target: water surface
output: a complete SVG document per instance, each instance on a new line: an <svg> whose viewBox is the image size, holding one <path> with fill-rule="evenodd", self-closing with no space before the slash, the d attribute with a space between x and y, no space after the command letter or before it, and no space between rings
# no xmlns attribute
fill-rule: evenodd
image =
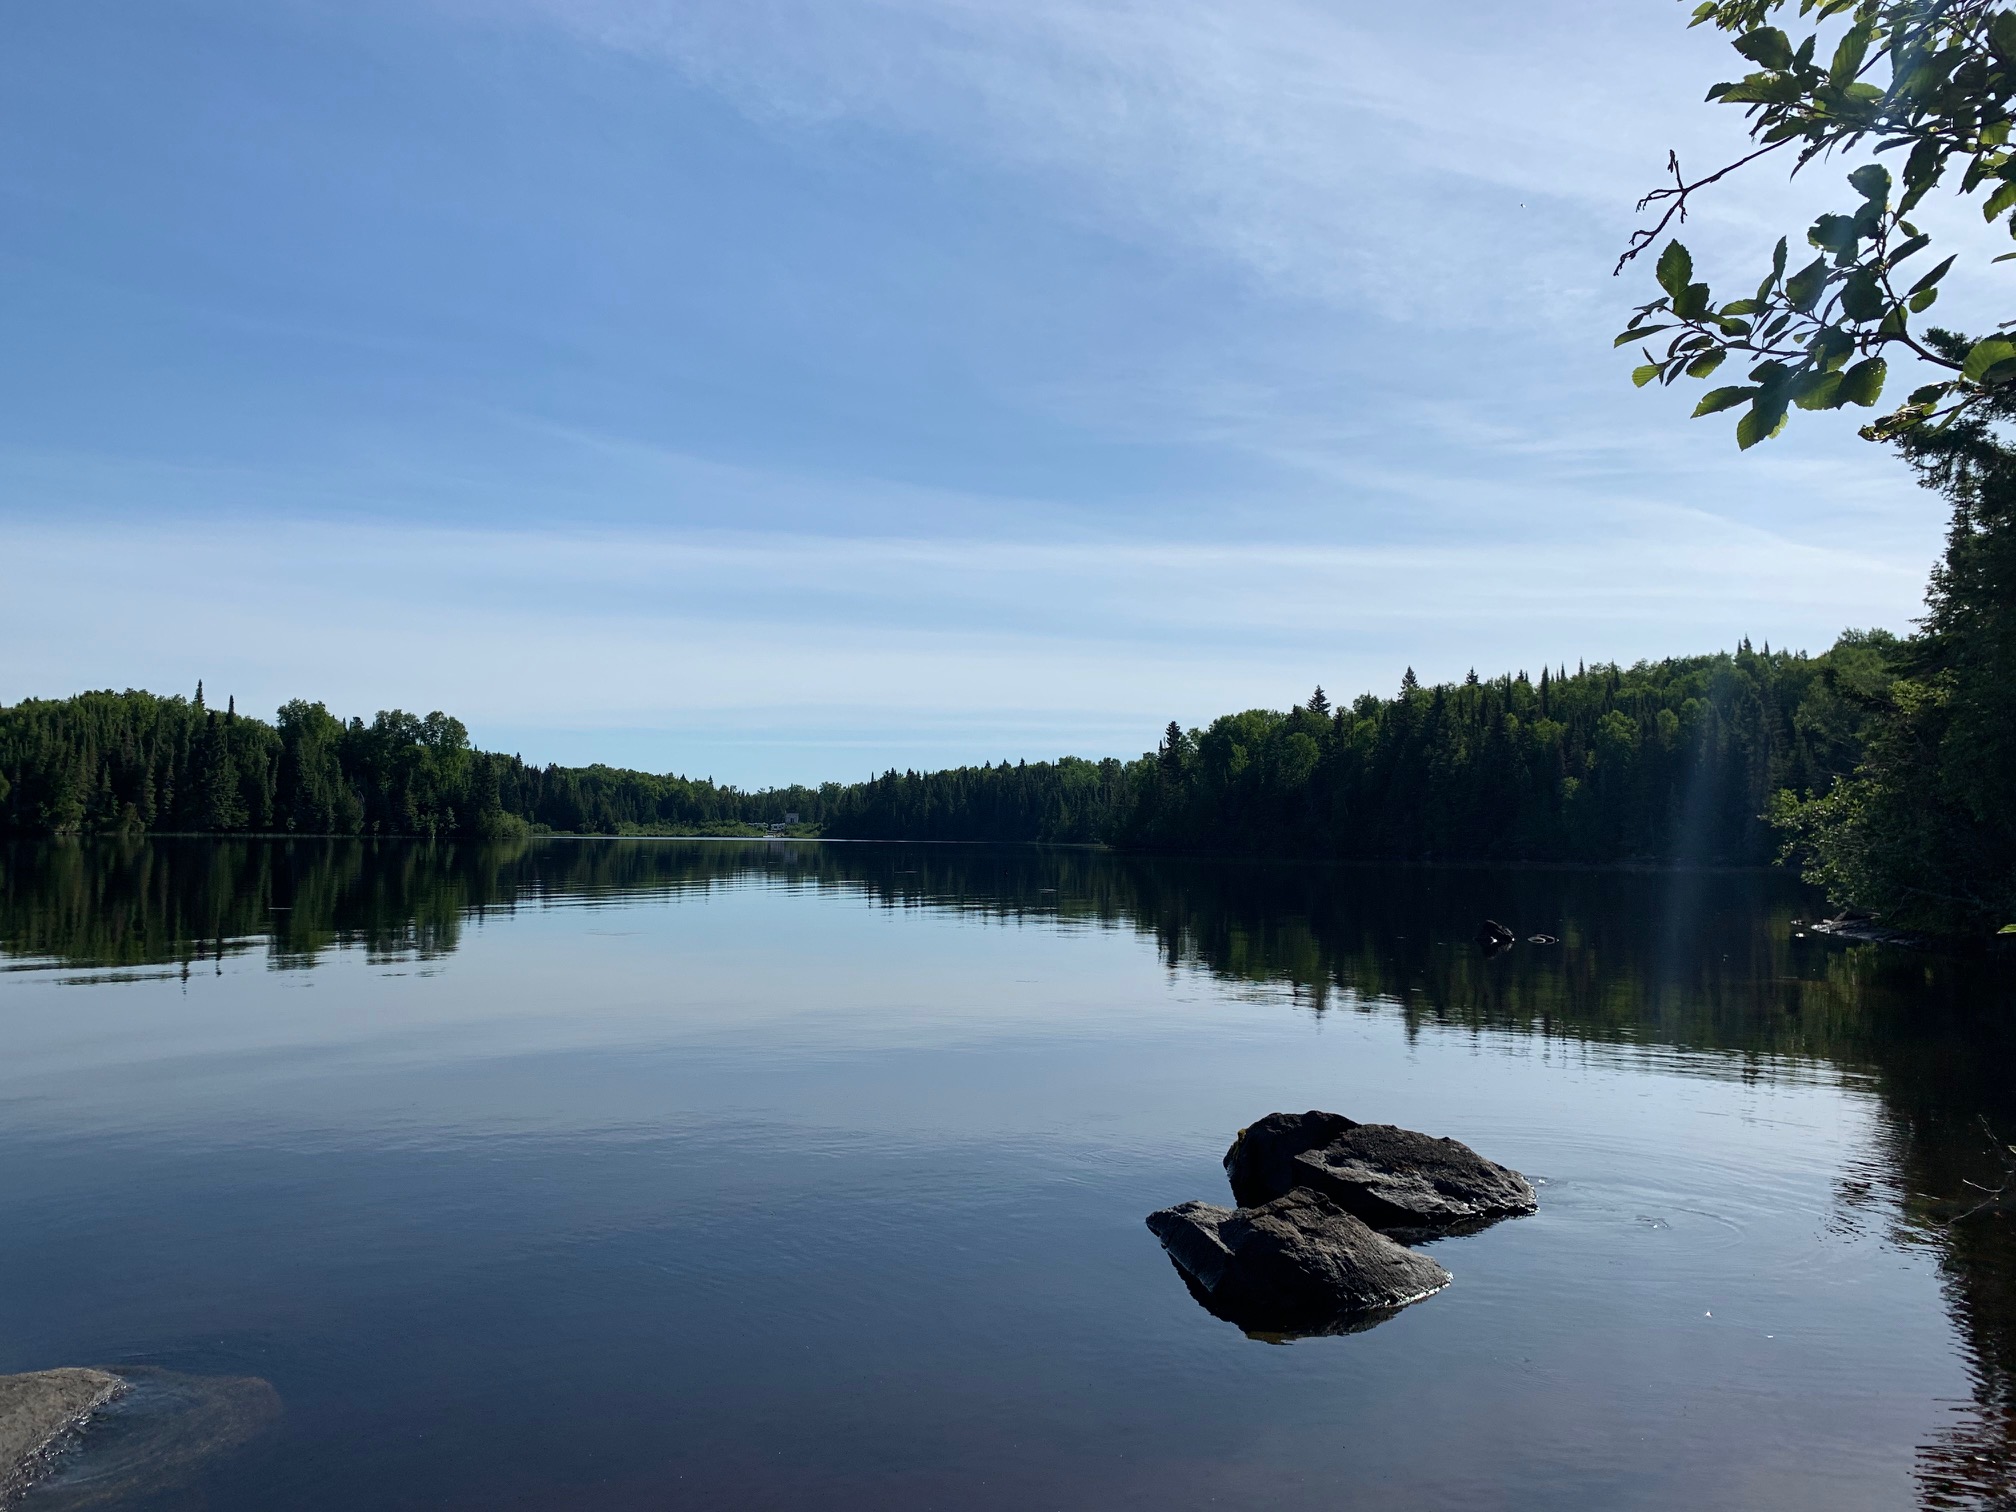
<svg viewBox="0 0 2016 1512"><path fill-rule="evenodd" d="M326 841L17 845L0 865L0 1371L101 1363L278 1396L158 1476L91 1473L134 1452L115 1421L30 1508L1017 1508L1393 1505L1398 1508L2007 1507L2016 1491L2016 1219L1972 1208L2007 1175L1994 1141L2016 1138L2016 1042L2008 983L1982 967L1793 937L1811 898L1775 875L1340 869L1149 862L1071 850L558 839L499 849ZM1368 1333L1279 1345L1249 1339L1193 1302L1141 1219L1187 1197L1229 1201L1219 1160L1234 1131L1265 1111L1312 1106L1453 1135L1545 1182L1539 1214L1432 1247L1456 1284ZM1486 961L1468 941L1483 914L1562 939Z"/></svg>

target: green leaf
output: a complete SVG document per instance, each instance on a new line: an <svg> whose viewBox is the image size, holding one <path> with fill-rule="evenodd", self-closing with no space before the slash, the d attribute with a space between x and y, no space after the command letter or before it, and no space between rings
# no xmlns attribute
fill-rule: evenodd
<svg viewBox="0 0 2016 1512"><path fill-rule="evenodd" d="M1819 371L1832 371L1842 366L1855 349L1855 337L1839 326L1829 326L1817 333L1808 348Z"/></svg>
<svg viewBox="0 0 2016 1512"><path fill-rule="evenodd" d="M1875 271L1863 268L1848 278L1841 287L1841 310L1851 321L1877 321L1887 312L1888 306Z"/></svg>
<svg viewBox="0 0 2016 1512"><path fill-rule="evenodd" d="M1837 372L1811 374L1811 381L1801 385L1793 401L1799 408L1810 411L1837 408L1842 401L1839 394L1845 376Z"/></svg>
<svg viewBox="0 0 2016 1512"><path fill-rule="evenodd" d="M1716 349L1696 358L1686 366L1685 373L1689 378L1704 379L1712 375L1725 360L1726 352L1721 349Z"/></svg>
<svg viewBox="0 0 2016 1512"><path fill-rule="evenodd" d="M1840 377L1837 402L1873 406L1880 396L1887 376L1887 363L1882 357L1871 357L1847 369Z"/></svg>
<svg viewBox="0 0 2016 1512"><path fill-rule="evenodd" d="M1744 299L1731 302L1722 307L1720 314L1725 319L1757 313L1761 306L1759 301L1754 299Z"/></svg>
<svg viewBox="0 0 2016 1512"><path fill-rule="evenodd" d="M1957 259L1957 255L1950 256L1911 286L1907 292L1911 295L1915 295L1931 288L1941 280Z"/></svg>
<svg viewBox="0 0 2016 1512"><path fill-rule="evenodd" d="M1781 237L1775 247L1773 257L1772 277L1774 281L1783 277L1787 263L1788 241L1786 237Z"/></svg>
<svg viewBox="0 0 2016 1512"><path fill-rule="evenodd" d="M1781 71L1790 67L1794 59L1793 49L1785 33L1775 27L1760 27L1737 38L1732 45L1742 55L1766 69Z"/></svg>
<svg viewBox="0 0 2016 1512"><path fill-rule="evenodd" d="M2010 924L2004 926L1997 931L1998 935L2016 935L2016 924Z"/></svg>
<svg viewBox="0 0 2016 1512"><path fill-rule="evenodd" d="M1635 386L1642 388L1659 377L1661 370L1660 363L1653 362L1638 366L1632 370L1631 379Z"/></svg>
<svg viewBox="0 0 2016 1512"><path fill-rule="evenodd" d="M1669 243L1660 255L1656 268L1656 277L1659 284L1675 300L1682 298L1692 278L1693 269L1691 255L1678 240Z"/></svg>
<svg viewBox="0 0 2016 1512"><path fill-rule="evenodd" d="M1761 398L1739 421L1737 429L1737 440L1740 450L1747 450L1759 442L1777 435L1784 427L1787 417L1786 408L1782 401L1774 404L1768 404Z"/></svg>
<svg viewBox="0 0 2016 1512"><path fill-rule="evenodd" d="M1826 260L1823 256L1786 280L1785 291L1787 302L1800 313L1810 313L1826 286L1828 269Z"/></svg>
<svg viewBox="0 0 2016 1512"><path fill-rule="evenodd" d="M1808 233L1809 244L1844 257L1852 252L1861 232L1854 217L1835 214L1823 214L1813 224Z"/></svg>
<svg viewBox="0 0 2016 1512"><path fill-rule="evenodd" d="M1931 243L1928 235L1914 235L1890 253L1885 264L1892 269Z"/></svg>
<svg viewBox="0 0 2016 1512"><path fill-rule="evenodd" d="M1983 204L1984 220L1993 221L2012 206L2016 204L2016 180L2010 180L2002 183Z"/></svg>
<svg viewBox="0 0 2016 1512"><path fill-rule="evenodd" d="M1848 182L1867 200L1878 203L1887 201L1892 182L1889 171L1880 164L1867 164L1848 174Z"/></svg>
<svg viewBox="0 0 2016 1512"><path fill-rule="evenodd" d="M1830 81L1838 88L1844 88L1853 82L1860 70L1867 52L1872 30L1866 23L1850 28L1837 46L1829 70Z"/></svg>
<svg viewBox="0 0 2016 1512"><path fill-rule="evenodd" d="M1994 15L1989 24L1989 39L1995 50L2007 59L2016 59L2016 13L2001 11Z"/></svg>
<svg viewBox="0 0 2016 1512"><path fill-rule="evenodd" d="M1660 332L1672 329L1670 323L1661 325L1636 327L1620 333L1613 342L1613 348L1637 342Z"/></svg>
<svg viewBox="0 0 2016 1512"><path fill-rule="evenodd" d="M1977 384L1995 364L2016 358L2016 343L2002 337L1991 337L1978 342L1969 350L1962 367L1962 377Z"/></svg>
<svg viewBox="0 0 2016 1512"><path fill-rule="evenodd" d="M1945 396L1950 390L1950 383L1935 383L1922 386L1912 391L1906 402L1913 405L1919 405L1932 403Z"/></svg>
<svg viewBox="0 0 2016 1512"><path fill-rule="evenodd" d="M1694 419L1723 411L1756 397L1760 391L1757 387L1741 386L1725 386L1711 391L1700 400L1693 413Z"/></svg>
<svg viewBox="0 0 2016 1512"><path fill-rule="evenodd" d="M1673 312L1684 319L1697 319L1707 314L1711 303L1710 289L1706 283L1690 283L1672 299Z"/></svg>
<svg viewBox="0 0 2016 1512"><path fill-rule="evenodd" d="M1914 313L1921 313L1930 307L1937 299L1939 292L1938 288L1926 288L1908 297L1909 310Z"/></svg>

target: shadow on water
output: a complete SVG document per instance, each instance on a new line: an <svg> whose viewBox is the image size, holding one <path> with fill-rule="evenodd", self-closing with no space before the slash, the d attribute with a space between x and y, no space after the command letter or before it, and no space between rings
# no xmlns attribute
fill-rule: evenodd
<svg viewBox="0 0 2016 1512"><path fill-rule="evenodd" d="M2003 1147L2016 1139L2016 1016L2007 966L1796 938L1790 922L1813 911L1817 900L1783 875L1735 872L1647 873L1454 869L1374 870L1146 860L1083 850L583 839L479 845L300 840L75 842L0 846L0 970L68 971L83 981L190 971L198 963L263 953L270 970L307 970L332 951L360 949L379 959L420 959L454 951L468 922L491 914L755 885L834 890L891 909L947 910L1069 929L1124 929L1152 939L1170 969L1205 969L1236 990L1312 1013L1397 1015L1412 1033L1432 1025L1488 1035L1718 1053L1717 1071L1751 1078L1821 1068L1874 1089L1884 1108L1882 1153L1840 1191L1843 1210L1940 1254L1948 1304L1972 1369L1973 1394L1919 1458L1921 1501L1928 1508L2012 1505L2016 1481L2016 1213L1981 1196L2011 1178ZM1485 916L1506 921L1522 943L1487 959L1470 939Z"/></svg>

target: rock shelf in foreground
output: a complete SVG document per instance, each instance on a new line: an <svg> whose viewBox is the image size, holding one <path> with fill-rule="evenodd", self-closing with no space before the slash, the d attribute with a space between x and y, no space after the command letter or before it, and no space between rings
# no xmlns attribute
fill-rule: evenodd
<svg viewBox="0 0 2016 1512"><path fill-rule="evenodd" d="M124 1390L124 1383L114 1375L93 1369L67 1368L0 1376L0 1499L23 1489L45 1464L49 1450L69 1431Z"/></svg>

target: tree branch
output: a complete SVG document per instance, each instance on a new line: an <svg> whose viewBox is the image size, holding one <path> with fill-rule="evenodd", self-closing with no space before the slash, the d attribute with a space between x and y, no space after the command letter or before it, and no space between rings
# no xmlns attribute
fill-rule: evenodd
<svg viewBox="0 0 2016 1512"><path fill-rule="evenodd" d="M1655 189L1642 198L1633 209L1640 213L1659 201L1672 200L1655 226L1632 231L1627 247L1613 269L1613 277L1619 275L1627 264L1658 240L1676 218L1683 224L1686 219L1688 196L1757 159L1787 145L1786 140L1767 145L1705 177L1690 183L1683 178L1676 150L1669 150L1668 168L1675 180L1674 186Z"/></svg>

